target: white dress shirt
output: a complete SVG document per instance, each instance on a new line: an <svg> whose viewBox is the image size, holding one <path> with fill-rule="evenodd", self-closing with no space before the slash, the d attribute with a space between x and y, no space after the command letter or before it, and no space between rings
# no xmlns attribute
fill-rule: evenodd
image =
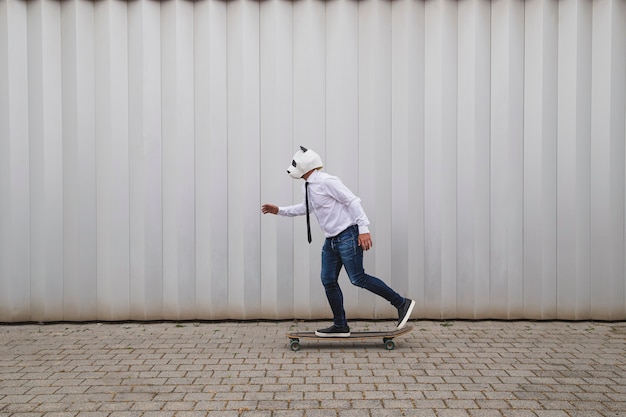
<svg viewBox="0 0 626 417"><path fill-rule="evenodd" d="M346 187L338 177L316 170L307 178L308 186L310 211L314 213L326 237L334 237L352 225L358 225L359 234L369 233L369 221L361 205L361 200ZM279 207L278 215L290 217L304 215L306 214L306 206L304 200L302 203L285 207ZM303 185L303 195L306 187Z"/></svg>

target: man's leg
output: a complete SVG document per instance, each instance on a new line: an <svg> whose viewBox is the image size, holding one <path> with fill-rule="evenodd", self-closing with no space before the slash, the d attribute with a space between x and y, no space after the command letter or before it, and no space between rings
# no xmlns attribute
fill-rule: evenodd
<svg viewBox="0 0 626 417"><path fill-rule="evenodd" d="M351 232L351 239L344 239L339 246L340 255L344 266L352 284L365 289L389 301L398 311L399 318L397 326L399 329L405 326L415 305L414 301L403 297L392 289L379 278L366 274L363 267L363 250L358 244L358 232L355 227Z"/></svg>
<svg viewBox="0 0 626 417"><path fill-rule="evenodd" d="M400 308L404 302L404 298L392 289L380 279L365 273L363 265L363 250L358 244L358 232L356 228L351 230L349 235L339 243L338 248L342 261L350 280L353 285L366 289L375 294L384 298L397 308Z"/></svg>
<svg viewBox="0 0 626 417"><path fill-rule="evenodd" d="M330 238L325 240L322 253L321 278L329 304L333 313L333 320L335 325L339 327L343 327L347 326L347 322L343 302L343 297L341 289L338 283L339 274L343 265L339 256L332 246Z"/></svg>

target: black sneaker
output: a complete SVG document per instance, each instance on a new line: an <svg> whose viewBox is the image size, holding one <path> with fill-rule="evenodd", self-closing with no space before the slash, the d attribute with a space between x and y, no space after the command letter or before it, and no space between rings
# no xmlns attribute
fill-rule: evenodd
<svg viewBox="0 0 626 417"><path fill-rule="evenodd" d="M403 306L398 309L399 320L398 321L397 330L401 329L405 326L409 319L413 309L415 305L415 301L410 299L406 298Z"/></svg>
<svg viewBox="0 0 626 417"><path fill-rule="evenodd" d="M319 337L350 337L350 328L347 326L338 326L334 325L324 329L320 329L315 332L315 335Z"/></svg>

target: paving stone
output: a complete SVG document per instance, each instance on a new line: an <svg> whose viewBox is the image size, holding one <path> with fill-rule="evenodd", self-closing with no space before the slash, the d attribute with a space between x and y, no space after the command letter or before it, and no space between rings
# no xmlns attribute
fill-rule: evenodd
<svg viewBox="0 0 626 417"><path fill-rule="evenodd" d="M615 332L616 323L495 321L414 321L415 331L398 340L395 351L386 351L380 343L321 343L302 341L302 350L292 353L283 334L291 329L310 330L322 326L320 322L287 322L75 323L0 325L0 417L310 417L382 417L403 416L436 417L626 417L626 333ZM389 322L350 322L355 329L385 329Z"/></svg>

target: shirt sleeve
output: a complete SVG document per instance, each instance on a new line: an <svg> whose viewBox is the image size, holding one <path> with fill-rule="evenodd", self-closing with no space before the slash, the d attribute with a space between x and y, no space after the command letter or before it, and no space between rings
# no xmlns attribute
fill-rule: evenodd
<svg viewBox="0 0 626 417"><path fill-rule="evenodd" d="M293 217L302 215L306 214L306 207L304 202L302 202L302 203L290 206L283 207L279 207L278 215L288 217Z"/></svg>
<svg viewBox="0 0 626 417"><path fill-rule="evenodd" d="M359 234L369 233L369 221L360 203L361 200L358 198L352 201L348 208L352 216L355 220L358 226L359 230Z"/></svg>
<svg viewBox="0 0 626 417"><path fill-rule="evenodd" d="M347 207L352 219L355 221L359 228L359 234L369 233L369 229L368 227L370 223L361 205L361 200L352 191L347 188L339 178L333 177L335 178L329 178L325 183L329 194L339 202Z"/></svg>

